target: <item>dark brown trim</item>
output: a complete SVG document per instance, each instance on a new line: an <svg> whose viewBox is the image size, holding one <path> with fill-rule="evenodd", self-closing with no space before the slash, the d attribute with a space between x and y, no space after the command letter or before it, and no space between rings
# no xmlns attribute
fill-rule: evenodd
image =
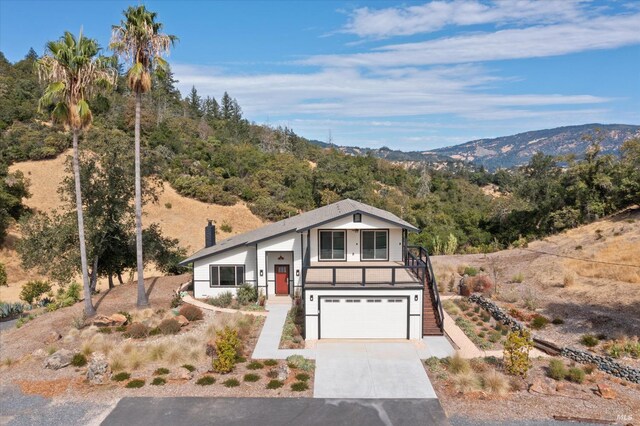
<svg viewBox="0 0 640 426"><path fill-rule="evenodd" d="M389 261L390 249L390 228L379 228L377 229L360 229L360 262L376 262ZM386 259L363 259L363 253L364 248L363 245L363 232L378 232L382 231L386 232L387 238ZM375 234L374 236L374 247L375 245ZM374 249L374 255L375 253L375 247Z"/></svg>
<svg viewBox="0 0 640 426"><path fill-rule="evenodd" d="M317 237L317 245L318 249L317 251L317 255L318 262L347 262L347 251L348 243L347 230L341 229L316 229ZM321 259L321 248L320 244L321 242L320 233L323 232L340 232L344 233L344 259ZM332 239L332 251L333 249L333 237Z"/></svg>

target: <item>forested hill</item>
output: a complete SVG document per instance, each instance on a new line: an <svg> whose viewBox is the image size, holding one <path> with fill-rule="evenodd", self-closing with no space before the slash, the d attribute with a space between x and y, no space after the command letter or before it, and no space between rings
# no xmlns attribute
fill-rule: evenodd
<svg viewBox="0 0 640 426"><path fill-rule="evenodd" d="M618 154L621 146L627 140L640 137L640 126L617 124L599 124L595 123L524 132L515 135L486 139L480 139L453 146L426 151L405 151L395 150L385 147L377 149L333 145L318 141L311 141L321 147L332 147L350 155L369 155L397 162L425 162L432 165L450 165L459 162L467 162L493 170L500 168L510 168L525 165L530 161L534 154L538 152L557 157L571 155L582 159L592 139L598 136L603 153Z"/></svg>
<svg viewBox="0 0 640 426"><path fill-rule="evenodd" d="M175 87L175 81L170 73L162 79L155 76L151 92L143 96L142 120L143 166L147 175L159 177L168 182L182 195L210 203L229 205L244 201L253 213L266 220L277 220L345 198L351 198L391 211L423 230L410 238L438 253L438 241L455 240L457 251L475 252L495 249L588 222L640 201L640 140L626 142L619 157L604 156L597 144L592 145L585 160L558 165L554 158L537 154L526 167L493 173L458 164L454 167L403 167L371 155L353 156L334 149L317 146L286 128L274 128L252 123L244 117L240 106L231 95L224 93L217 99L199 96L196 87L184 98ZM25 191L21 184L28 176L8 176L7 165L14 162L50 158L60 154L71 145L69 134L51 125L48 111L38 112L37 105L43 89L33 71L37 54L32 50L24 59L13 64L0 54L0 243L8 223L25 215L18 201ZM134 101L122 75L115 91L89 101L94 118L93 128L80 139L83 152L98 155L101 162L112 161L127 144L133 148ZM85 157L87 184L99 177L108 180L114 176L97 176L100 172L113 173L115 169L90 168L91 162ZM111 194L115 202L128 194Z"/></svg>

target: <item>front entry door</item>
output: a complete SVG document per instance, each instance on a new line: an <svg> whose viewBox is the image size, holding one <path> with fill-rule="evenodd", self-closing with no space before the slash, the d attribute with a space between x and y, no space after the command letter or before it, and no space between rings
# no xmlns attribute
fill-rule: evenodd
<svg viewBox="0 0 640 426"><path fill-rule="evenodd" d="M276 294L289 294L289 265L275 265L275 290Z"/></svg>

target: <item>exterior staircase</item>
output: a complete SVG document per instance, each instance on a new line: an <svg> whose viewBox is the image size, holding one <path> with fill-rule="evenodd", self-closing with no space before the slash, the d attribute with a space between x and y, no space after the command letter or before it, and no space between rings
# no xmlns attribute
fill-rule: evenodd
<svg viewBox="0 0 640 426"><path fill-rule="evenodd" d="M268 310L270 306L278 305L283 306L281 305L291 306L292 304L292 300L290 296L286 295L282 296L274 295L270 295L266 302L265 306L267 310Z"/></svg>
<svg viewBox="0 0 640 426"><path fill-rule="evenodd" d="M439 336L443 335L443 332L439 326L438 323L436 311L434 309L433 297L432 297L430 288L425 288L423 302L423 336Z"/></svg>

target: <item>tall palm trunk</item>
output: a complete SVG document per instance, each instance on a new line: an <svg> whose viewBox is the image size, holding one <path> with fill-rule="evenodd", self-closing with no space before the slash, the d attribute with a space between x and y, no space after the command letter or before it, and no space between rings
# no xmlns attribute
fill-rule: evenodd
<svg viewBox="0 0 640 426"><path fill-rule="evenodd" d="M88 269L84 228L83 206L82 204L79 159L78 138L78 130L73 130L73 166L75 185L76 204L78 227L78 231L80 246L81 265L83 281L84 299L84 306L85 315L89 317L94 316L96 312L92 304L90 284L88 274Z"/></svg>
<svg viewBox="0 0 640 426"><path fill-rule="evenodd" d="M140 139L141 105L141 93L136 91L135 106L135 198L136 241L137 266L138 278L138 286L137 307L145 307L149 305L145 289L143 271L144 267L143 260L142 227L142 206L141 183L141 170Z"/></svg>

